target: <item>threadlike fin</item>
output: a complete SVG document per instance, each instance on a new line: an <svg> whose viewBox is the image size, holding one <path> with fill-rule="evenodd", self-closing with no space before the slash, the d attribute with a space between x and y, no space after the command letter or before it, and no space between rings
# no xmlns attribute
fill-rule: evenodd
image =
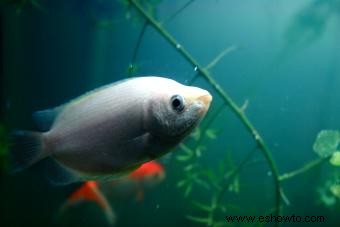
<svg viewBox="0 0 340 227"><path fill-rule="evenodd" d="M12 145L10 149L10 159L9 157L10 165L10 172L13 173L23 170L29 167L35 163L46 157L46 154L44 153L43 146L42 134L38 132L24 131L15 131L11 136Z"/></svg>

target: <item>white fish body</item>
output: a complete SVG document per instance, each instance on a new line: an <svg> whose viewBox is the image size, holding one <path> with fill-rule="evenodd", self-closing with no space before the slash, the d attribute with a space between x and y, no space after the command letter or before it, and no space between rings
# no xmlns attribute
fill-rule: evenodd
<svg viewBox="0 0 340 227"><path fill-rule="evenodd" d="M46 158L56 161L56 166L62 170L67 177L60 177L51 181L58 184L65 184L82 180L109 178L134 169L138 167L143 163L159 157L166 153L175 146L187 135L191 132L204 116L209 107L212 98L208 92L199 88L182 85L170 79L159 77L137 77L99 88L53 110L42 111L36 113L37 119L48 121L48 116L55 115L49 130L44 133L21 131L15 137L18 146L14 146L12 158L15 170L20 170ZM27 148L25 144L30 144Z"/></svg>

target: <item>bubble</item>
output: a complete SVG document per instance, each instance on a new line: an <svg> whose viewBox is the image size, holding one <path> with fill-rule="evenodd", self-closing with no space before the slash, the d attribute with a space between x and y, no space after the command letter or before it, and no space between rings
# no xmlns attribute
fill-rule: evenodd
<svg viewBox="0 0 340 227"><path fill-rule="evenodd" d="M270 171L268 171L267 174L268 176L272 176L272 172Z"/></svg>
<svg viewBox="0 0 340 227"><path fill-rule="evenodd" d="M181 46L182 45L178 44L176 46L177 49L181 48Z"/></svg>
<svg viewBox="0 0 340 227"><path fill-rule="evenodd" d="M198 67L196 65L194 68L194 71L197 71L198 69Z"/></svg>

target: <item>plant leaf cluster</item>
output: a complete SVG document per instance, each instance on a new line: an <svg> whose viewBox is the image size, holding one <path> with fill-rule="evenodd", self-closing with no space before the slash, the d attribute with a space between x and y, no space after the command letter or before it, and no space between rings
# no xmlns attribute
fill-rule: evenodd
<svg viewBox="0 0 340 227"><path fill-rule="evenodd" d="M318 134L314 143L313 148L314 152L322 158L329 158L329 164L334 168L331 168L330 173L325 182L323 186L318 189L319 196L320 202L328 207L332 207L337 204L340 200L340 173L339 169L340 163L340 132L336 130L321 130Z"/></svg>
<svg viewBox="0 0 340 227"><path fill-rule="evenodd" d="M226 221L222 218L229 209L238 209L237 205L229 204L221 204L220 197L223 189L222 184L231 174L236 167L231 157L231 152L227 152L225 158L218 161L218 165L206 167L201 164L201 159L207 149L202 143L206 140L213 140L217 138L219 130L208 128L204 130L198 128L190 135L191 141L180 144L180 149L179 153L176 157L177 161L183 164L183 177L177 183L177 187L183 191L184 197L189 198L196 187L202 192L202 190L206 191L210 198L210 201L200 201L192 198L191 204L200 215L186 215L187 218L193 222L215 227L222 226L228 226ZM230 179L227 189L230 193L238 194L240 190L239 176L237 175Z"/></svg>

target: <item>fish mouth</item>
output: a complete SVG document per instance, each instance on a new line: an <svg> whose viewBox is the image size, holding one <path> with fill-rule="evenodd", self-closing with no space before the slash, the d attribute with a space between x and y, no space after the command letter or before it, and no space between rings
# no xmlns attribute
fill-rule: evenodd
<svg viewBox="0 0 340 227"><path fill-rule="evenodd" d="M207 93L198 97L197 100L201 105L202 107L198 109L198 112L201 114L205 114L208 110L210 106L212 100L212 96L207 91Z"/></svg>
<svg viewBox="0 0 340 227"><path fill-rule="evenodd" d="M208 108L209 107L212 100L212 95L211 97L210 93L206 93L208 94L205 94L201 96L198 97L198 100L202 102L204 105L205 106Z"/></svg>

